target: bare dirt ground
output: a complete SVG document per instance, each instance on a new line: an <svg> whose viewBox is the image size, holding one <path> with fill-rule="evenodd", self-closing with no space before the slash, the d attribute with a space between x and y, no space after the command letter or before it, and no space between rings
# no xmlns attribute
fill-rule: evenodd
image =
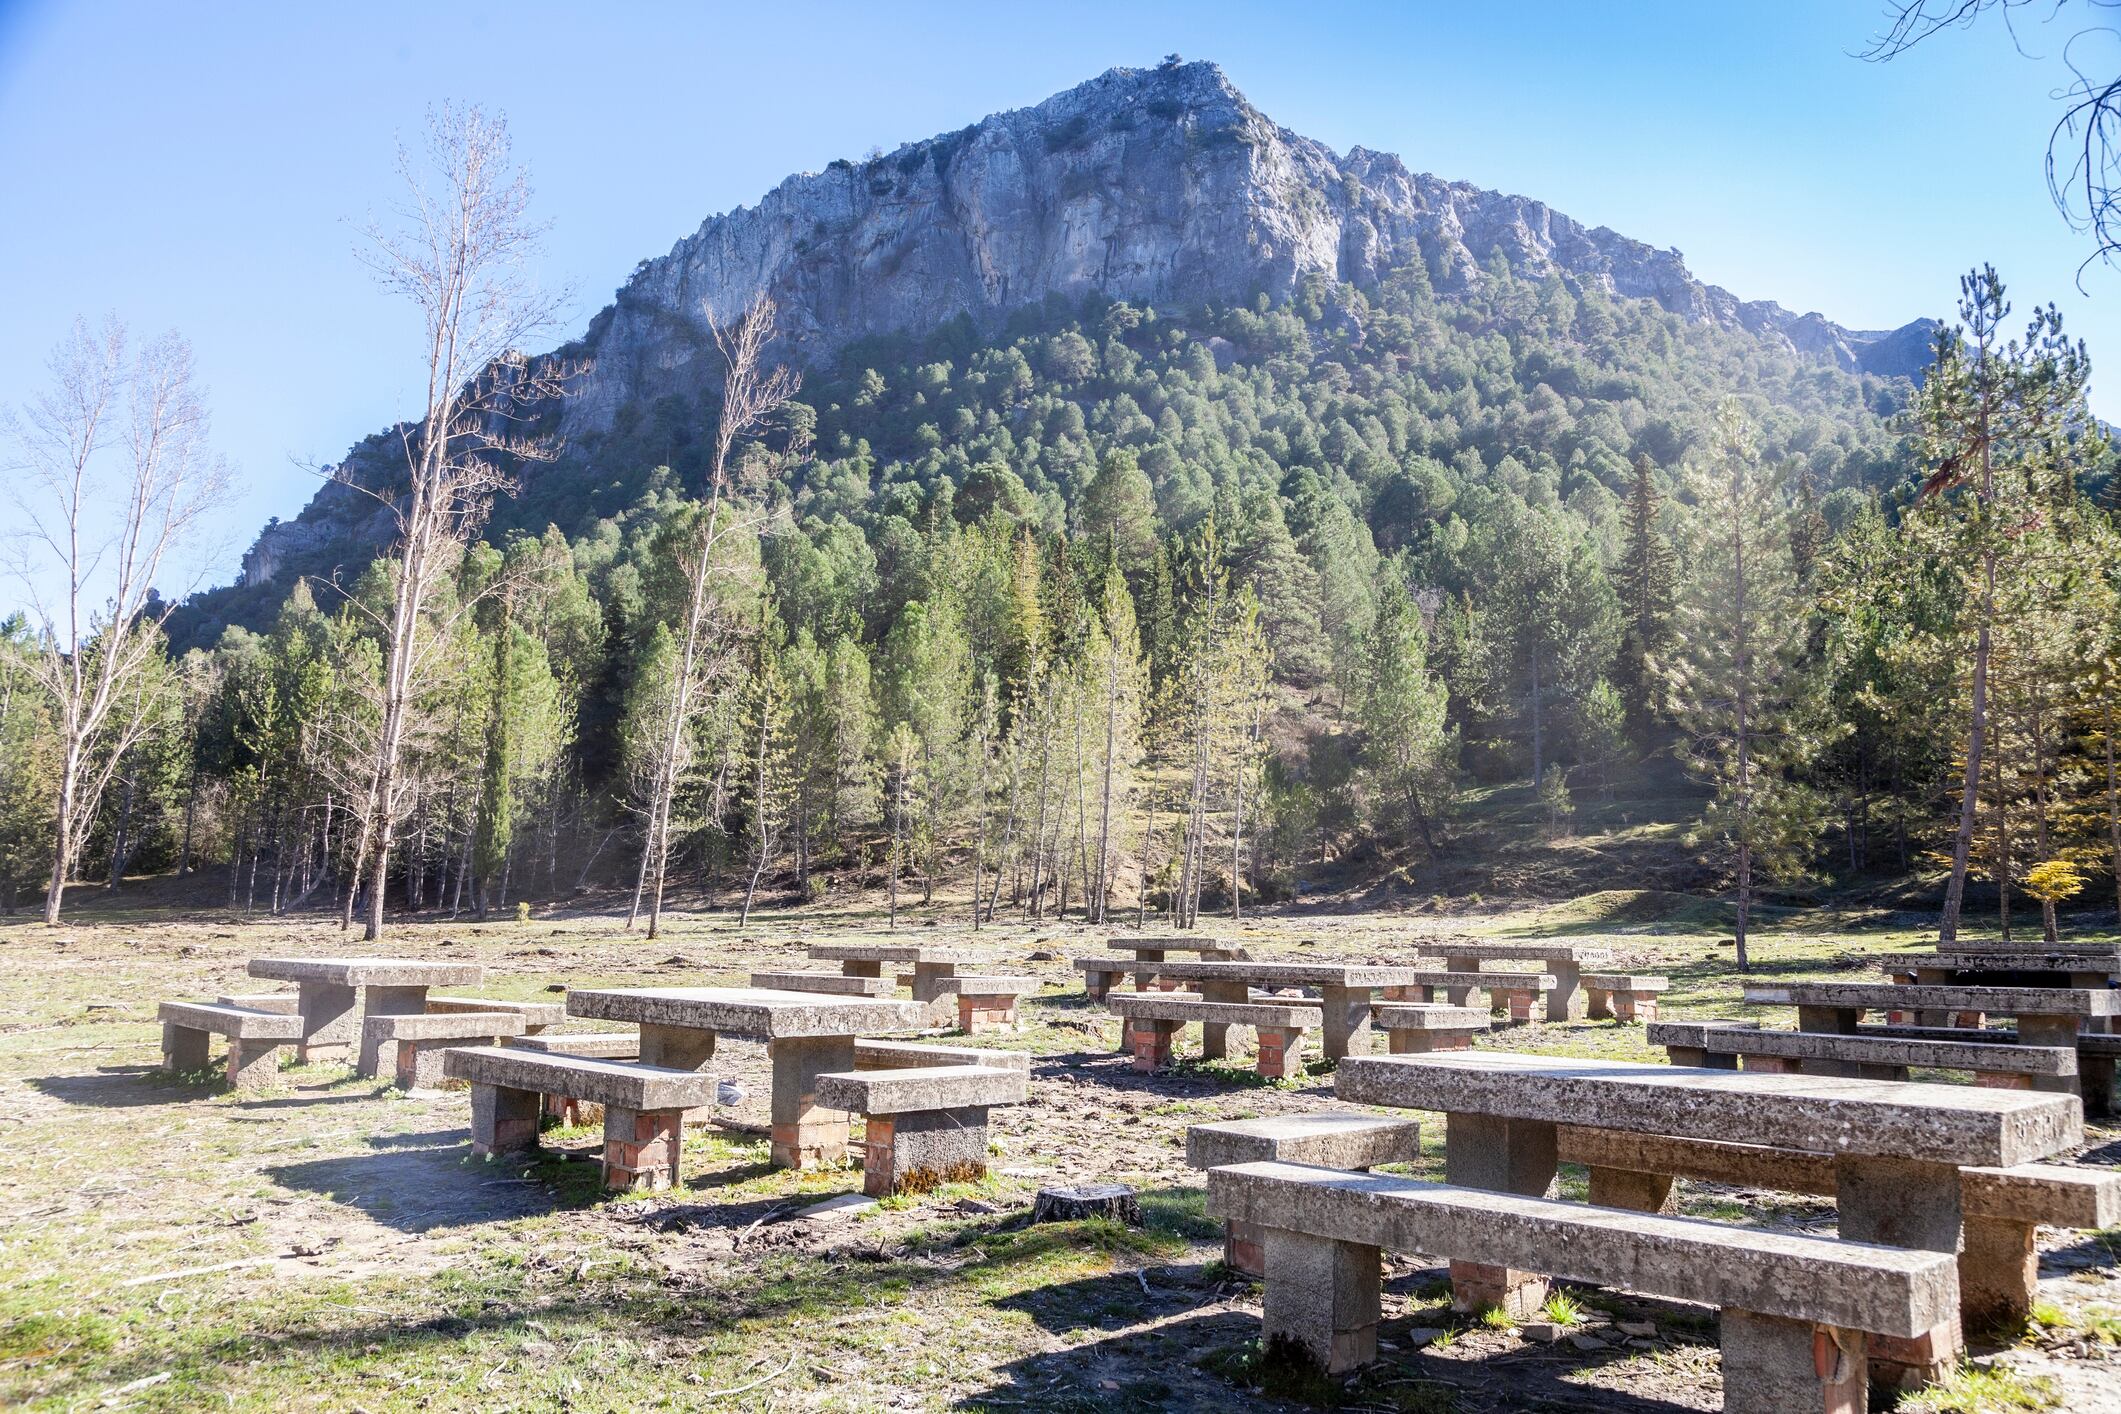
<svg viewBox="0 0 2121 1414"><path fill-rule="evenodd" d="M37 1408L510 1409L1294 1409L1316 1404L1405 1411L1710 1410L1721 1400L1712 1312L1577 1288L1578 1322L1554 1343L1450 1314L1436 1263L1396 1258L1389 1272L1385 1362L1357 1382L1278 1395L1256 1388L1259 1289L1221 1269L1219 1234L1182 1152L1188 1124L1330 1105L1331 1073L1263 1086L1239 1062L1139 1077L1117 1053L1118 1022L1085 1002L1068 957L1101 948L1103 933L1062 926L989 928L978 939L1003 969L1046 979L1022 1035L977 1039L1035 1053L1031 1103L994 1112L991 1178L830 1220L804 1210L861 1186L857 1167L793 1175L765 1164L766 1070L760 1046L725 1041L716 1064L746 1095L686 1141L683 1189L647 1199L598 1192L593 1132L556 1131L537 1162L471 1160L463 1092L407 1096L330 1066L287 1070L274 1093L242 1099L160 1071L155 1002L261 988L242 973L253 955L371 953L321 920L239 922L173 911L68 925L0 924L0 1193L0 1403ZM875 916L798 913L756 919L741 933L728 915L685 916L653 943L596 914L501 923L421 922L394 929L387 953L483 962L485 995L542 998L567 986L741 983L753 966L799 966L807 942L882 931ZM2121 1234L2047 1233L2037 1325L1976 1347L1985 1367L1905 1408L2121 1410ZM1406 959L1419 932L1475 929L1521 937L1585 921L1550 909L1464 919L1373 915L1248 920L1240 934L1256 949L1319 957ZM1736 975L1710 933L1624 938L1624 965L1673 975L1668 1015L1735 1015ZM1145 1224L1027 1224L1038 1187L1094 1179L1125 1181L1142 1191ZM1727 1221L1831 1231L1830 1204L1691 1184L1686 1210ZM1497 1032L1491 1046L1649 1058L1640 1027L1579 1023ZM1762 942L1756 966L1768 975L1834 974L1852 949L1914 945L1913 935L1874 928L1853 946L1792 935ZM2121 1129L2094 1129L2086 1158L2121 1162ZM1441 1125L1431 1120L1421 1172L1440 1172ZM972 944L951 928L901 927L901 936ZM1564 1169L1564 1191L1581 1195L1582 1173Z"/></svg>

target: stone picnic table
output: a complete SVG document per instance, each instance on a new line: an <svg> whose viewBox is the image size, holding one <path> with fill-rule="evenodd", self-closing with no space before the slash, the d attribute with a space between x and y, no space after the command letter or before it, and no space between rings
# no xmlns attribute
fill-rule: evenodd
<svg viewBox="0 0 2121 1414"><path fill-rule="evenodd" d="M910 965L913 969L910 988L913 999L924 1007L924 1019L931 1024L946 1024L955 1016L956 992L954 981L962 968L988 965L992 960L989 955L946 946L886 943L818 943L810 946L808 956L813 960L838 962L843 976L874 978L885 976L884 966Z"/></svg>
<svg viewBox="0 0 2121 1414"><path fill-rule="evenodd" d="M2018 1045L2074 1047L2087 1028L2100 1029L2121 1012L2121 992L2102 987L2039 987L1848 982L1793 982L1744 985L1743 1000L1750 1005L1795 1006L1799 1031L1856 1034L1865 1011L1969 1014L2015 1017ZM2082 1094L2087 1085L2109 1086L2113 1061L2081 1058L2079 1075L2034 1077L2034 1087Z"/></svg>
<svg viewBox="0 0 2121 1414"><path fill-rule="evenodd" d="M479 984L484 978L484 968L476 964L373 957L311 958L254 958L246 968L251 977L297 984L297 1011L303 1019L302 1037L297 1043L297 1061L341 1060L358 1044L357 1070L361 1076L373 1078L379 1073L379 1052L368 1044L361 1022L363 1015L381 1016L424 1013L430 987Z"/></svg>
<svg viewBox="0 0 2121 1414"><path fill-rule="evenodd" d="M1251 1000L1251 988L1305 987L1317 989L1324 1013L1323 1054L1330 1060L1371 1050L1373 994L1388 988L1417 985L1426 969L1412 966L1321 962L1287 962L1255 959L1158 962L1152 965L1157 978L1195 983L1203 1001L1243 1004ZM1203 1058L1212 1059L1226 1056L1228 1024L1204 1023Z"/></svg>
<svg viewBox="0 0 2121 1414"><path fill-rule="evenodd" d="M1833 1156L1839 1234L1845 1239L1940 1252L1959 1252L1963 1222L1961 1169L2017 1166L2046 1158L2082 1141L2082 1109L2073 1097L2041 1092L1791 1074L1773 1074L1480 1050L1350 1059L1340 1067L1334 1089L1344 1102L1444 1113L1446 1120L1446 1182L1540 1198L1556 1184L1559 1127L1710 1141L1745 1136L1748 1142ZM1961 1346L1956 1320L1888 1356L1911 1368L1934 1368L1955 1359ZM1517 1273L1454 1272L1454 1277L1507 1289Z"/></svg>
<svg viewBox="0 0 2121 1414"><path fill-rule="evenodd" d="M2027 974L2065 976L2069 987L2106 988L2121 976L2121 948L2067 949L2018 945L1948 953L1874 953L1861 956L1872 967L1890 975L1912 976L1919 985L1979 984Z"/></svg>
<svg viewBox="0 0 2121 1414"><path fill-rule="evenodd" d="M846 1155L850 1115L816 1103L817 1076L855 1070L855 1037L867 1033L917 1030L925 1023L920 1002L765 989L708 987L573 990L566 996L569 1017L638 1024L640 1033L639 1060L646 1065L691 1071L707 1070L720 1034L765 1040L772 1071L771 1156L774 1166L796 1168L842 1160Z"/></svg>
<svg viewBox="0 0 2121 1414"><path fill-rule="evenodd" d="M1419 951L1426 956L1443 956L1447 971L1478 972L1483 961L1538 962L1557 982L1546 994L1546 1020L1565 1021L1585 1011L1580 981L1584 966L1597 967L1611 963L1615 954L1606 945L1555 941L1531 942L1487 942L1466 938L1448 938L1441 940L1415 940ZM1453 1005L1463 1005L1466 992L1460 989L1450 998Z"/></svg>

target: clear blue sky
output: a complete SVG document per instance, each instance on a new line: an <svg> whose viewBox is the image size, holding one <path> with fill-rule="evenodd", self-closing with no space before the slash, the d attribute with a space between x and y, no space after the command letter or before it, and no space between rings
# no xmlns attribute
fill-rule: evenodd
<svg viewBox="0 0 2121 1414"><path fill-rule="evenodd" d="M415 132L429 102L455 97L506 110L552 227L546 276L576 291L568 333L579 329L642 257L662 253L711 214L753 201L789 173L959 127L988 113L1032 103L1114 65L1152 65L1168 52L1215 60L1272 119L1342 150L1357 144L1401 154L1414 168L1543 199L1580 220L1683 252L1698 277L1861 328L1951 312L1959 273L1985 258L2002 270L2022 308L2052 298L2095 358L2121 358L2121 275L2094 267L2077 293L2074 269L2088 248L2049 205L2040 165L2068 23L2026 29L2028 60L1993 25L1943 37L1888 67L1852 58L1881 21L1871 0L1678 3L1067 4L719 5L165 5L0 0L0 311L0 403L18 403L73 315L115 310L143 334L174 326L193 339L218 430L244 486L209 574L223 580L264 518L295 514L315 485L301 463L333 463L353 441L410 410L417 371L410 315L381 294L351 254L354 224L391 198L393 139ZM2121 380L2102 379L2097 403L2121 418Z"/></svg>

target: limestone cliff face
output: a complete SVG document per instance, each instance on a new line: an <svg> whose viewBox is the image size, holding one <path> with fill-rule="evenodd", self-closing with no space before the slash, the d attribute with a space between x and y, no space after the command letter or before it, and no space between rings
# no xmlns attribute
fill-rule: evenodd
<svg viewBox="0 0 2121 1414"><path fill-rule="evenodd" d="M1344 156L1269 122L1208 62L1113 70L1043 102L865 161L791 177L754 205L711 218L663 257L643 262L570 353L592 365L558 411L563 436L604 429L629 401L710 388L720 373L705 320L737 310L762 288L778 300L785 357L815 366L863 336L928 329L963 313L985 328L1053 294L1075 301L1091 293L1165 307L1286 295L1310 272L1365 285L1400 265L1423 258L1446 293L1474 287L1497 249L1521 272L1654 301L1684 318L1740 328L1841 369L1917 376L1927 360L1929 320L1888 332L1858 332L1695 281L1678 253L1583 225L1542 203L1412 171L1397 157L1356 147ZM298 520L270 526L244 561L244 583L269 583L285 565L335 538L379 545L388 535L374 502L328 483ZM349 455L348 466L381 454L373 438Z"/></svg>
<svg viewBox="0 0 2121 1414"><path fill-rule="evenodd" d="M1054 293L1076 299L1093 292L1142 304L1183 304L1287 293L1310 271L1361 284L1424 254L1447 290L1477 284L1488 256L1499 248L1522 274L1554 272L1622 296L1652 299L1685 318L1741 327L1846 369L1909 374L1920 367L1899 344L1696 282L1677 253L1582 225L1542 203L1410 171L1397 157L1356 148L1344 156L1269 122L1209 62L1113 70L1051 99L879 157L790 178L755 205L711 218L664 257L644 262L592 330L588 350L596 365L565 413L572 429L603 427L627 399L693 390L704 378L705 313L728 314L763 287L778 299L789 355L818 363L864 335L929 328L963 312L984 326Z"/></svg>

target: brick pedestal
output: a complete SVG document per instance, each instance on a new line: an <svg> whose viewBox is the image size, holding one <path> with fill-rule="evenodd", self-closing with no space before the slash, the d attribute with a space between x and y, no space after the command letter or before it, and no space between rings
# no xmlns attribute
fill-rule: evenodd
<svg viewBox="0 0 2121 1414"><path fill-rule="evenodd" d="M1657 997L1646 995L1639 997L1631 993L1620 993L1613 996L1613 1014L1622 1023L1651 1022L1657 1019Z"/></svg>
<svg viewBox="0 0 2121 1414"><path fill-rule="evenodd" d="M1270 1079L1298 1079L1303 1073L1301 1054L1303 1030L1294 1028L1261 1027L1257 1029L1256 1069L1259 1074Z"/></svg>
<svg viewBox="0 0 2121 1414"><path fill-rule="evenodd" d="M683 1110L674 1109L639 1111L613 1106L605 1107L603 1171L605 1190L657 1191L671 1187L676 1182L681 1144Z"/></svg>
<svg viewBox="0 0 2121 1414"><path fill-rule="evenodd" d="M1133 1069L1140 1073L1153 1073L1171 1065L1173 1041L1180 1023L1150 1019L1130 1018L1125 1023L1128 1048L1133 1058Z"/></svg>
<svg viewBox="0 0 2121 1414"><path fill-rule="evenodd" d="M1000 1031L1014 1032L1020 1029L1017 1007L1018 999L1015 994L978 994L959 992L957 998L959 1029L967 1034Z"/></svg>

